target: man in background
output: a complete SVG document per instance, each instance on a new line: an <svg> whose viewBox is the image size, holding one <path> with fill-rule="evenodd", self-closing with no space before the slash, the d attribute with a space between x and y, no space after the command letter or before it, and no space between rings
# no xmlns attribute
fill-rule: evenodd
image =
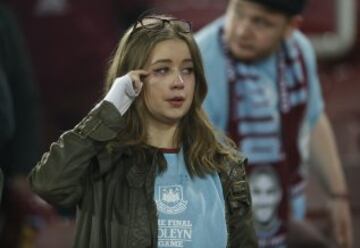
<svg viewBox="0 0 360 248"><path fill-rule="evenodd" d="M302 20L301 14L306 4L306 0L230 0L225 15L199 31L196 37L203 56L205 70L209 86L209 91L204 106L214 124L220 129L228 133L238 145L240 149L249 159L249 178L255 168L270 166L278 175L283 194L277 211L284 228L260 237L258 233L260 247L281 247L287 244L288 226L290 219L304 220L306 208L305 192L304 191L307 174L306 163L312 167L329 196L332 225L337 244L343 247L352 247L352 231L346 184L329 122L324 110L324 105L317 73L315 54L309 40L298 29Z"/></svg>

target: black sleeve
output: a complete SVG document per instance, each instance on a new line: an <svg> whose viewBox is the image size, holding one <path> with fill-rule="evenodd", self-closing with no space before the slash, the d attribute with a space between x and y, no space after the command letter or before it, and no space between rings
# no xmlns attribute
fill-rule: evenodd
<svg viewBox="0 0 360 248"><path fill-rule="evenodd" d="M35 164L40 155L40 117L38 92L34 83L28 56L20 29L11 11L4 5L0 5L0 54L3 77L6 80L10 94L7 98L11 100L10 106L7 110L13 122L13 134L1 150L1 162L7 175L16 174L22 174L26 175Z"/></svg>

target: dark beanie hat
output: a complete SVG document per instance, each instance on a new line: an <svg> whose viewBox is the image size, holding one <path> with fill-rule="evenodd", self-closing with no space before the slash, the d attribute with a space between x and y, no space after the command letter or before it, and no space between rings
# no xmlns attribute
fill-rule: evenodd
<svg viewBox="0 0 360 248"><path fill-rule="evenodd" d="M282 12L286 14L293 15L300 14L303 10L305 6L307 1L305 0L246 0L249 1L256 2L264 6L274 10Z"/></svg>

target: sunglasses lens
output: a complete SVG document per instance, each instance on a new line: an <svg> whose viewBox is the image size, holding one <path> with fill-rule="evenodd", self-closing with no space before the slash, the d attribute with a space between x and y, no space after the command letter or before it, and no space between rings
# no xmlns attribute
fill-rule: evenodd
<svg viewBox="0 0 360 248"><path fill-rule="evenodd" d="M190 33L191 31L191 24L188 22L181 20L173 20L170 22L180 27L181 30L180 31L184 33Z"/></svg>
<svg viewBox="0 0 360 248"><path fill-rule="evenodd" d="M140 21L140 23L143 28L148 30L159 31L163 29L165 24L163 20L155 17L146 17Z"/></svg>

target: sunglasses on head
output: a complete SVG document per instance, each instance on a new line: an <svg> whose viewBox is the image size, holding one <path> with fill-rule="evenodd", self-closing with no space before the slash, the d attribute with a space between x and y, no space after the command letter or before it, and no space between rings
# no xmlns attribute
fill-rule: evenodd
<svg viewBox="0 0 360 248"><path fill-rule="evenodd" d="M148 30L155 31L160 31L164 29L165 25L173 25L177 27L179 27L177 31L181 33L191 33L192 31L192 26L190 22L185 20L169 17L152 16L150 15L151 16L146 16L137 19L135 24L130 34L130 36L137 30L141 28Z"/></svg>

